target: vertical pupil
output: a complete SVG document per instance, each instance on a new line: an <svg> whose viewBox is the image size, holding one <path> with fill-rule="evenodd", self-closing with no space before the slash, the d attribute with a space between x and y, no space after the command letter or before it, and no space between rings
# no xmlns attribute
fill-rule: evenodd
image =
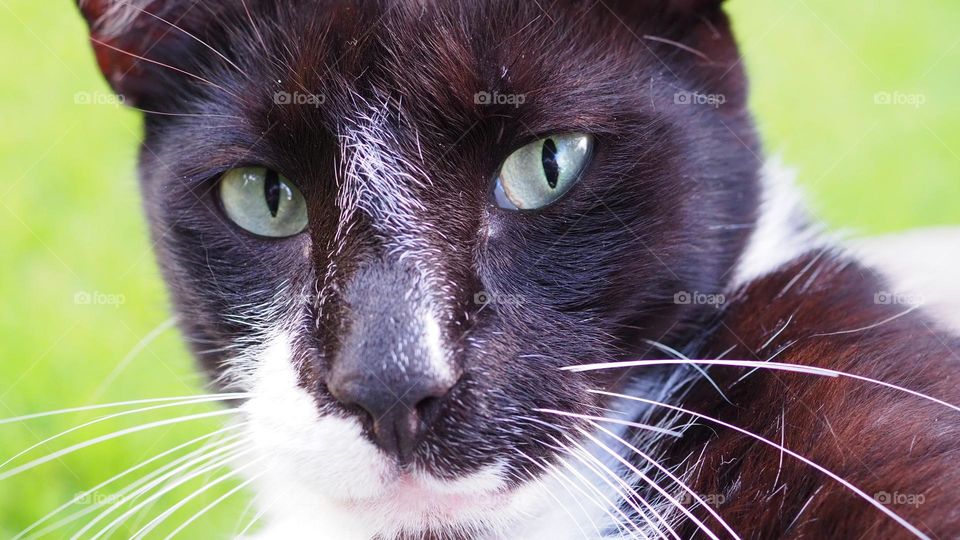
<svg viewBox="0 0 960 540"><path fill-rule="evenodd" d="M264 183L264 195L269 210L272 217L276 218L278 213L281 195L281 186L278 172L271 170L267 170Z"/></svg>
<svg viewBox="0 0 960 540"><path fill-rule="evenodd" d="M542 163L548 184L552 190L557 187L559 176L559 165L557 162L557 147L555 143L552 139L546 139L543 145L542 152Z"/></svg>

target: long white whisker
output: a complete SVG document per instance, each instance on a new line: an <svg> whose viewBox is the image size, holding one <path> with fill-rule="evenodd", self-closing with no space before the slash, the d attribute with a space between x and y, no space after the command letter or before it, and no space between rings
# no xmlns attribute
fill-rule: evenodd
<svg viewBox="0 0 960 540"><path fill-rule="evenodd" d="M568 436L568 440L575 446L576 451L567 449L573 454L587 467L603 481L646 522L659 538L666 539L667 537L659 526L653 520L648 513L642 510L632 499L637 499L659 522L663 524L676 540L680 540L678 535L660 514L642 497L637 493L635 489L599 459L588 451L581 445Z"/></svg>
<svg viewBox="0 0 960 540"><path fill-rule="evenodd" d="M544 473L554 476L570 497L581 509L584 517L588 520L596 533L597 538L601 537L601 532L587 510L566 484L570 480L564 477L550 464L545 465L538 462L521 451L517 450L517 453L541 469ZM581 526L579 521L562 501L547 488L543 491L547 493L570 518L572 523L578 528L584 539L590 537ZM539 481L533 474L528 471L528 475L534 483Z"/></svg>
<svg viewBox="0 0 960 540"><path fill-rule="evenodd" d="M2 481L38 466L54 460L71 453L110 440L130 434L158 427L207 418L235 414L236 410L225 410L198 414L164 420L130 428L92 439L69 447L37 459L15 468L0 475L0 481Z"/></svg>
<svg viewBox="0 0 960 540"><path fill-rule="evenodd" d="M587 509L573 493L564 481L570 481L566 479L561 479L559 475L552 471L553 467L549 464L545 465L538 463L532 458L517 449L518 454L538 467L549 476L555 476L557 481L564 490L577 505L583 513L583 515L597 533L597 537L601 536L600 531ZM524 471L531 482L538 482L548 496L555 501L560 508L570 517L570 522L574 524L584 538L588 538L587 532L580 525L580 520L577 519L566 505L550 489L543 486L542 480L537 477L524 466L522 470Z"/></svg>
<svg viewBox="0 0 960 540"><path fill-rule="evenodd" d="M720 539L700 520L674 497L631 463L615 452L600 440L581 428L577 428L580 432L625 466L627 467L651 487L657 491L679 510L691 520L708 536L714 540Z"/></svg>
<svg viewBox="0 0 960 540"><path fill-rule="evenodd" d="M91 37L90 40L99 45L133 58L166 68L198 80L220 90L239 101L244 101L242 97L207 79L195 74L168 64L151 59L123 49L119 48L97 38Z"/></svg>
<svg viewBox="0 0 960 540"><path fill-rule="evenodd" d="M208 491L212 488L240 474L244 471L260 463L266 457L261 457L256 459L221 476L215 480L205 483L191 494L185 497L153 519L133 535L132 540L140 540L153 530L178 510L200 495Z"/></svg>
<svg viewBox="0 0 960 540"><path fill-rule="evenodd" d="M646 539L646 537L637 525L633 524L629 517L595 485L566 460L560 460L564 467L579 480L580 485L593 492L598 501L598 505L607 513L618 527L635 538L637 534ZM582 459L568 451L566 454L576 459L582 463ZM620 518L614 516L613 512L619 514ZM629 527L632 526L634 530L630 532Z"/></svg>
<svg viewBox="0 0 960 540"><path fill-rule="evenodd" d="M250 529L266 514L266 509L264 509L259 511L249 523L237 534L236 538L243 538Z"/></svg>
<svg viewBox="0 0 960 540"><path fill-rule="evenodd" d="M103 488L124 477L146 466L180 450L202 441L241 427L244 424L235 424L201 436L179 445L138 464L100 483L70 500L47 514L19 533L13 540L18 540L25 537L29 532L35 529L69 507L97 492Z"/></svg>
<svg viewBox="0 0 960 540"><path fill-rule="evenodd" d="M129 495L118 501L87 524L70 539L78 540L86 534L97 524L125 504L134 500L170 479L199 464L204 464L194 471L179 478L126 511L101 529L91 540L101 537L148 504L183 484L204 473L221 467L240 456L250 452L250 450L235 450L243 445L242 441L215 450L177 468L156 479Z"/></svg>
<svg viewBox="0 0 960 540"><path fill-rule="evenodd" d="M88 401L99 401L101 395L129 365L132 361L138 357L141 352L167 331L175 327L177 317L171 317L161 323L136 343L132 349L118 362L107 376L103 378Z"/></svg>
<svg viewBox="0 0 960 540"><path fill-rule="evenodd" d="M233 488L200 510L171 532L164 540L171 540L179 533L191 524L228 498L245 488L257 480L264 473L261 473L245 481L239 485Z"/></svg>
<svg viewBox="0 0 960 540"><path fill-rule="evenodd" d="M734 367L755 367L835 378L840 377L853 379L874 384L909 394L944 406L960 412L960 406L955 405L931 396L907 388L883 381L855 374L824 368L794 364L771 362L740 360L718 360L700 359L680 360L668 359L666 360L644 360L590 364L586 365L564 367L563 370L574 372L581 372L597 370L618 369L632 367L674 365L693 363Z"/></svg>
<svg viewBox="0 0 960 540"><path fill-rule="evenodd" d="M643 341L652 346L662 351L672 355L681 360L690 360L687 356L675 349L659 342L653 340L645 339ZM700 373L719 394L724 400L730 403L730 401L719 386L707 372L705 369L696 364L688 364Z"/></svg>
<svg viewBox="0 0 960 540"><path fill-rule="evenodd" d="M655 401L637 397L597 390L591 390L596 394L632 400L647 404L666 408L694 416L734 430L782 451L823 473L842 485L885 514L919 538L930 540L929 537L909 522L851 483L833 472L805 457L766 438L734 425L712 417L683 408Z"/></svg>
<svg viewBox="0 0 960 540"><path fill-rule="evenodd" d="M894 321L922 308L922 305L915 305L896 315L890 317L874 324L859 328L848 330L825 333L814 334L812 337L826 337L864 332L874 329Z"/></svg>
<svg viewBox="0 0 960 540"><path fill-rule="evenodd" d="M218 398L199 398L197 399L191 399L179 402L161 404L108 415L82 424L66 430L45 439L23 450L0 464L0 470L18 458L37 448L64 436L90 426L105 422L113 419L154 410L220 401L223 399Z"/></svg>
<svg viewBox="0 0 960 540"><path fill-rule="evenodd" d="M550 409L535 409L537 412L586 420L596 420L649 431L678 438L682 437L682 433L677 431L659 427L620 419L597 416L580 414Z"/></svg>
<svg viewBox="0 0 960 540"><path fill-rule="evenodd" d="M612 431L607 429L595 421L589 421L593 426L610 436L651 464L690 495L693 499L709 512L733 537L739 539L740 537L712 507L667 468L662 465L655 459L645 453L616 434Z"/></svg>
<svg viewBox="0 0 960 540"><path fill-rule="evenodd" d="M201 395L146 399L116 402L110 403L76 407L30 414L6 419L0 419L0 425L8 424L52 416L66 414L127 406L188 400L220 396L225 401L244 399L250 395L246 393L229 393L227 394L201 394Z"/></svg>
<svg viewBox="0 0 960 540"><path fill-rule="evenodd" d="M181 32L205 47L217 55L249 80L249 76L238 66L232 61L219 51L201 39L181 27L139 7L132 3L128 2L122 2L129 7L160 21Z"/></svg>

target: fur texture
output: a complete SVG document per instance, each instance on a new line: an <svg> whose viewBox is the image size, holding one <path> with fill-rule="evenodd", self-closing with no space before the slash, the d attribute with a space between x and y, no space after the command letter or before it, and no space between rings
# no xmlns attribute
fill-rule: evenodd
<svg viewBox="0 0 960 540"><path fill-rule="evenodd" d="M959 530L956 490L958 412L926 400L855 380L707 365L570 370L585 364L678 356L776 361L862 373L957 403L955 340L931 329L923 315L872 301L884 283L842 253L824 248L779 182L761 183L761 153L746 104L747 86L730 27L718 1L516 1L333 0L153 1L83 0L98 60L113 87L146 113L140 180L157 250L185 334L205 369L220 386L254 394L243 406L250 439L266 461L258 490L268 538L419 539L722 537L734 531L742 538L949 536ZM412 457L399 461L373 445L373 418L333 397L327 386L339 363L358 357L373 364L407 358L458 380L451 391L421 414L433 417ZM490 203L491 182L503 160L519 147L548 134L579 132L594 135L597 149L580 182L561 200L537 212L505 212ZM263 165L293 180L308 201L310 224L306 233L282 240L257 238L229 223L216 196L220 176L228 169ZM828 475L691 410L780 442L864 489L928 494L929 505L886 512ZM481 95L513 96L511 104L485 102Z"/></svg>

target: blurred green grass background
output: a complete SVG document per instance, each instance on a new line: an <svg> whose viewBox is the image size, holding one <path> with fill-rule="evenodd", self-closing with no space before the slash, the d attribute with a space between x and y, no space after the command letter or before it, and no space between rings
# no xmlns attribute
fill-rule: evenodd
<svg viewBox="0 0 960 540"><path fill-rule="evenodd" d="M68 0L0 0L0 223L0 300L0 418L40 411L121 400L190 395L205 391L175 331L162 331L171 314L152 256L134 178L140 123L137 115L103 99L108 91L94 65L82 21ZM960 35L960 4L953 0L912 3L895 0L732 0L730 7L753 82L753 103L767 148L798 169L816 210L832 227L869 234L960 222ZM8 538L70 498L148 457L219 427L219 421L203 421L162 428L112 441L56 460L21 476L0 481L0 538ZM0 462L49 436L98 416L89 412L0 425ZM184 531L183 538L220 538L238 530L252 517L246 496L238 494ZM145 422L208 409L191 407L134 415L85 429L38 448L7 468L73 443ZM198 497L170 519L164 534L237 484L227 483ZM197 487L195 483L157 501L151 516L176 503ZM877 93L897 99L921 99L922 105L877 103ZM115 537L127 537L136 527L120 527ZM115 490L104 488L95 498L108 497ZM141 343L159 327L157 339ZM88 95L97 103L81 104Z"/></svg>

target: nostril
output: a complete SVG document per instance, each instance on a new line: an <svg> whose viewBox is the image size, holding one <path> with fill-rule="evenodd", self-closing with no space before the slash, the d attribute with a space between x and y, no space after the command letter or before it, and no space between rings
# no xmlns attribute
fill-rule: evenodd
<svg viewBox="0 0 960 540"><path fill-rule="evenodd" d="M443 397L430 396L422 400L416 404L415 409L421 425L426 429L434 423L439 415L441 407L443 401Z"/></svg>

